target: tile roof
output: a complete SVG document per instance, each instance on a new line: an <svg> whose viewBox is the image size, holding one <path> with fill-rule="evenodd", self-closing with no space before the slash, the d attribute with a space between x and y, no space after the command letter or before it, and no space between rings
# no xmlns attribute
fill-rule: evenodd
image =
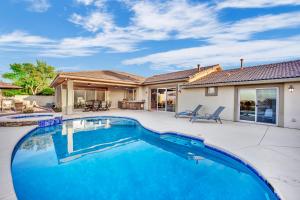
<svg viewBox="0 0 300 200"><path fill-rule="evenodd" d="M212 85L217 84L228 85L239 82L254 81L269 80L280 79L291 78L295 78L300 77L300 60L291 61L278 63L261 65L241 68L236 69L224 70L218 72L214 72L200 79L190 83L186 84L186 86L207 85Z"/></svg>
<svg viewBox="0 0 300 200"><path fill-rule="evenodd" d="M145 79L144 77L123 72L108 70L97 70L93 71L89 71L71 72L63 72L58 75L71 76L73 76L85 78L100 79L102 79L121 82L126 82L131 83L138 84L142 83Z"/></svg>
<svg viewBox="0 0 300 200"><path fill-rule="evenodd" d="M196 68L180 71L168 73L161 74L152 76L148 78L146 78L145 82L144 80L144 84L148 84L160 82L177 80L180 79L187 79L192 76L199 72L206 70L206 69L211 68L217 66L215 65L212 66L202 67L201 66L200 71Z"/></svg>
<svg viewBox="0 0 300 200"><path fill-rule="evenodd" d="M21 89L21 87L17 86L7 83L0 81L0 89Z"/></svg>

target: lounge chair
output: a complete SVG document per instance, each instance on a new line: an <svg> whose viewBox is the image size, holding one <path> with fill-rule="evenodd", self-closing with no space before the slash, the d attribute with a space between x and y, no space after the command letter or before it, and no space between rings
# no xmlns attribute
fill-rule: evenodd
<svg viewBox="0 0 300 200"><path fill-rule="evenodd" d="M199 104L194 110L188 110L181 112L179 112L175 114L175 118L182 117L192 117L198 114L199 111L202 107L203 106Z"/></svg>
<svg viewBox="0 0 300 200"><path fill-rule="evenodd" d="M199 120L215 120L217 122L219 121L222 125L222 122L220 118L220 116L221 112L226 108L223 106L221 106L217 108L213 114L209 114L202 116L204 115L196 115L191 117L190 120L192 122Z"/></svg>

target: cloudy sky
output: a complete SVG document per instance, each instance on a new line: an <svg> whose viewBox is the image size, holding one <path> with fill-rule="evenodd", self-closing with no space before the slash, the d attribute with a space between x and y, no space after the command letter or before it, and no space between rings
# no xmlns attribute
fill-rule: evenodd
<svg viewBox="0 0 300 200"><path fill-rule="evenodd" d="M147 76L153 74L190 68L195 67L199 62L202 66L219 63L225 68L233 68L239 66L239 59L243 56L246 65L300 59L300 0L205 0L179 0L167 1L151 0L147 1L121 0L2 0L0 7L0 73L7 71L10 63L33 62L37 59L43 60L63 71L74 71L96 69L109 69L125 71Z"/></svg>

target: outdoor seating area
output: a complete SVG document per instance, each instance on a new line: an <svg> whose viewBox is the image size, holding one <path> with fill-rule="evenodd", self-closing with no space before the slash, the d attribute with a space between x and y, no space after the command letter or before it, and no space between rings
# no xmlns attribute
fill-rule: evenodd
<svg viewBox="0 0 300 200"><path fill-rule="evenodd" d="M26 113L45 112L52 112L52 107L49 103L49 106L41 106L35 101L25 100L21 100L11 97L0 97L0 115L4 115L22 113Z"/></svg>
<svg viewBox="0 0 300 200"><path fill-rule="evenodd" d="M86 101L84 105L84 110L83 110L84 112L93 111L105 111L109 110L111 106L111 102L109 101L103 101L93 100L89 100L91 101Z"/></svg>
<svg viewBox="0 0 300 200"><path fill-rule="evenodd" d="M12 98L2 98L1 101L1 112L24 112L22 111L26 110L32 109L37 106L36 103L37 102L23 101L18 101Z"/></svg>

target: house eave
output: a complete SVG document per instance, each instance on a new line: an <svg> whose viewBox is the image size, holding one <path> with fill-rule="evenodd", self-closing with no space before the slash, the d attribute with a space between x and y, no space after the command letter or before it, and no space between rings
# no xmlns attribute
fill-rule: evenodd
<svg viewBox="0 0 300 200"><path fill-rule="evenodd" d="M146 86L160 84L171 83L184 82L188 82L189 78L182 78L180 79L171 79L162 81L158 81L146 83L145 82L141 85Z"/></svg>
<svg viewBox="0 0 300 200"><path fill-rule="evenodd" d="M57 76L50 85L50 87L56 87L56 86L61 84L65 81L58 83L59 78L60 79L79 81L91 81L95 83L100 82L98 83L115 84L122 84L128 86L139 86L142 84L140 83L136 83L124 81L117 81L106 79L89 78L87 77L71 76L61 75L57 75Z"/></svg>
<svg viewBox="0 0 300 200"><path fill-rule="evenodd" d="M200 84L182 85L181 88L185 89L196 88L213 87L219 86L217 87L225 86L229 86L246 85L264 84L277 83L283 83L296 82L300 82L300 77L294 77L292 78L275 79L261 80L248 81L230 82L224 82L208 84Z"/></svg>

